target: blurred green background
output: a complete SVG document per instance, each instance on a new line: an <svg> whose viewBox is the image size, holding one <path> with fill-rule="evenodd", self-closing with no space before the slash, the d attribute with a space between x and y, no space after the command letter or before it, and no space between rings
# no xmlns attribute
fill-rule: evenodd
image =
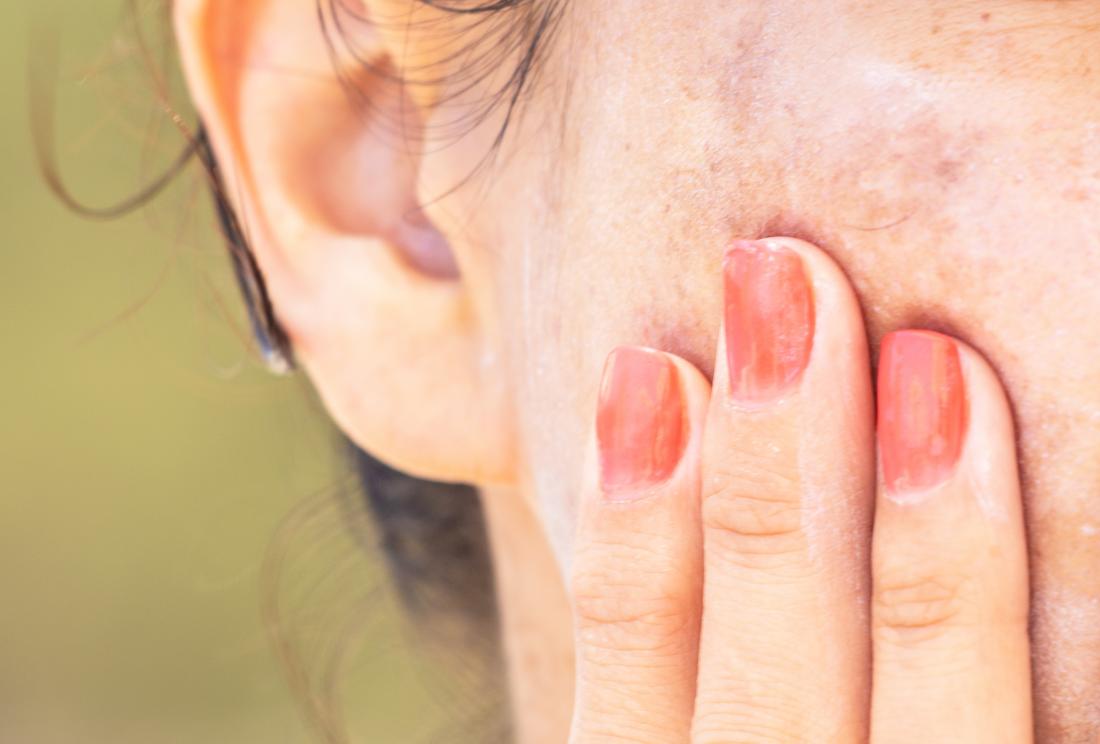
<svg viewBox="0 0 1100 744"><path fill-rule="evenodd" d="M78 197L101 206L132 193L178 151L181 141L157 112L147 69L138 62L122 0L81 0L51 15L40 0L5 2L0 35L5 102L0 111L2 174L0 184L0 340L0 744L318 741L303 722L264 629L264 591L274 589L306 661L323 662L333 628L357 612L366 620L361 653L352 660L343 716L356 741L414 742L434 725L427 695L374 564L349 534L338 499L351 493L338 439L302 378L271 378L254 360L242 330L238 301L198 175L192 171L153 207L118 222L90 222L68 213L46 189L36 169L29 111L30 91L28 63L48 52L50 33L56 33L61 49L56 85L57 153L64 176ZM289 566L278 584L263 564L271 550ZM154 3L140 3L159 56Z"/></svg>

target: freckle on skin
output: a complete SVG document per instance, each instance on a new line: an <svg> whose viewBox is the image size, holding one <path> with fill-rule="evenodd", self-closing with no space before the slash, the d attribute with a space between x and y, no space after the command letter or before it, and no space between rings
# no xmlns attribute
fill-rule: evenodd
<svg viewBox="0 0 1100 744"><path fill-rule="evenodd" d="M947 184L953 184L958 182L960 178L960 172L963 164L956 160L944 159L939 162L934 169L937 176Z"/></svg>
<svg viewBox="0 0 1100 744"><path fill-rule="evenodd" d="M983 22L987 22L991 20L992 14L989 12L985 12L981 14L981 19Z"/></svg>

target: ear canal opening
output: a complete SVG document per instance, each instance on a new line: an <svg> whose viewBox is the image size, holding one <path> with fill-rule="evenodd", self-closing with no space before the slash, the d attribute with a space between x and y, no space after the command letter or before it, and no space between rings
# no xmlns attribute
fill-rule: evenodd
<svg viewBox="0 0 1100 744"><path fill-rule="evenodd" d="M420 208L406 213L395 230L394 242L404 258L416 269L428 276L439 279L454 280L460 278L460 270L449 242L427 217Z"/></svg>

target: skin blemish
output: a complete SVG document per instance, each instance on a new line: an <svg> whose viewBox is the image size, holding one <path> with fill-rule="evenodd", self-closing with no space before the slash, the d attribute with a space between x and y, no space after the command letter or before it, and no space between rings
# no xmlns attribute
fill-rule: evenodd
<svg viewBox="0 0 1100 744"><path fill-rule="evenodd" d="M963 163L956 159L945 158L940 160L935 167L934 172L937 177L946 184L954 184L958 182L962 174L963 167Z"/></svg>

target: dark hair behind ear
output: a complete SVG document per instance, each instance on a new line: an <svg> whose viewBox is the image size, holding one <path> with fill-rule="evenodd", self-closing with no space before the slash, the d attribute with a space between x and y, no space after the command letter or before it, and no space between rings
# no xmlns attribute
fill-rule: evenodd
<svg viewBox="0 0 1100 744"><path fill-rule="evenodd" d="M420 630L419 639L438 657L460 667L460 676L470 688L455 691L463 709L461 724L476 730L462 732L465 738L484 743L511 741L493 569L484 514L478 492L470 486L439 483L417 479L391 468L352 444L353 456L386 563L410 621Z"/></svg>
<svg viewBox="0 0 1100 744"><path fill-rule="evenodd" d="M352 446L356 467L365 491L366 502L375 520L386 559L406 608L417 617L426 613L446 612L473 622L489 632L496 628L497 618L491 561L483 512L478 494L473 487L419 480L389 467L361 449Z"/></svg>

